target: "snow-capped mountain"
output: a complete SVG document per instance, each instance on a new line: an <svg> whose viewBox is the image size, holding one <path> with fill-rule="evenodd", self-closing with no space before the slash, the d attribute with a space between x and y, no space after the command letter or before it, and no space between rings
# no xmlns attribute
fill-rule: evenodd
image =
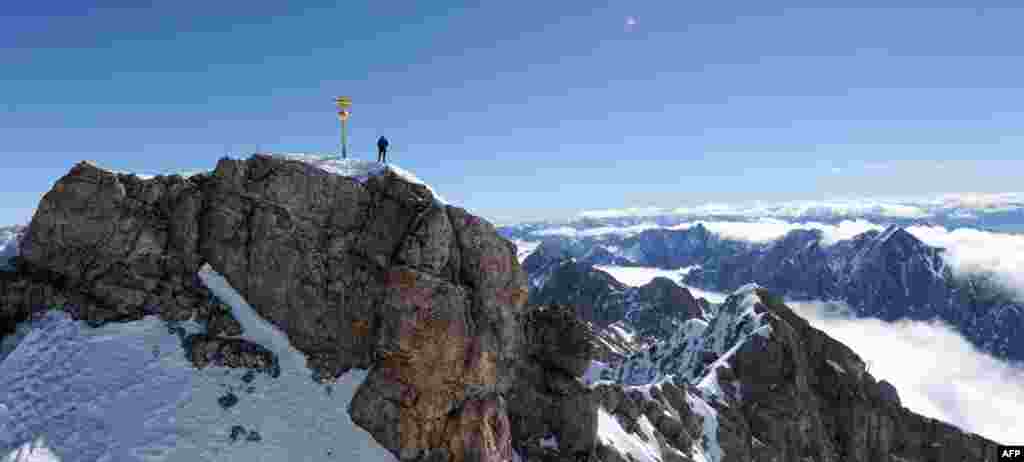
<svg viewBox="0 0 1024 462"><path fill-rule="evenodd" d="M925 320L937 318L949 323L980 348L1002 358L1024 361L1024 341L1013 334L1024 327L1024 297L1006 285L1007 278L980 271L955 271L946 256L947 250L927 245L904 227L893 225L880 230L876 227L842 240L835 237L853 234L846 230L830 234L820 228L800 229L798 225L778 227L785 232L777 238L760 241L744 241L721 237L701 224L678 229L648 229L633 234L625 233L578 237L559 235L545 238L539 246L549 254L559 252L578 258L599 249L629 261L619 264L673 269L694 266L684 279L687 285L727 293L753 281L790 298L845 301L859 314L891 321L901 319Z"/></svg>
<svg viewBox="0 0 1024 462"><path fill-rule="evenodd" d="M724 462L798 460L893 461L922 461L952 456L955 460L994 460L995 443L902 408L898 391L886 381L875 379L855 352L814 328L762 288L750 284L730 295L720 308L701 318L689 320L672 338L649 346L617 366L598 361L582 364L591 351L586 324L573 318L569 309L560 306L531 308L525 326L537 362L518 376L525 381L511 400L523 403L512 416L519 454L532 460L578 460L585 447L594 446L598 461L635 461Z"/></svg>
<svg viewBox="0 0 1024 462"><path fill-rule="evenodd" d="M592 387L606 386L610 376L626 384L624 399L605 390L603 403L628 425L643 416L680 448L693 444L707 461L828 460L868 461L889 460L925 460L951 457L955 460L995 460L993 444L976 435L965 435L953 427L915 414L900 406L898 391L888 382L874 378L856 353L810 325L764 289L750 283L729 296L712 317L691 320L670 339L651 346L602 376L591 371Z"/></svg>
<svg viewBox="0 0 1024 462"><path fill-rule="evenodd" d="M258 155L245 159L221 159L211 172L142 178L79 163L44 196L29 227L4 234L4 243L17 242L0 278L0 461L398 460L412 462L598 461L603 462L875 461L982 460L993 452L995 443L902 409L892 388L876 383L853 352L810 326L758 286L745 285L718 307L695 297L676 282L699 271L692 267L630 287L595 266L649 263L719 268L747 255L764 256L768 245L721 237L699 226L668 230L637 226L635 236L563 236L525 256L487 221L446 203L430 187L393 165L301 155ZM879 268L906 268L910 277L928 269L941 273L931 255L894 231L877 246L869 235L850 255L882 264ZM790 268L788 251L779 251L762 266ZM798 236L786 247L803 248L806 238ZM801 252L809 262L819 251Z"/></svg>
<svg viewBox="0 0 1024 462"><path fill-rule="evenodd" d="M1024 326L1024 303L1006 288L1000 287L982 274L956 275L942 257L943 249L930 247L902 228L893 225L882 232L872 231L829 246L822 244L820 233L795 231L771 245L715 262L709 261L686 276L686 283L727 291L752 281L792 298L845 301L858 315L892 321L902 319L921 320L940 319L953 326L974 344L998 357L1020 360L1024 358L1024 342L1015 333Z"/></svg>

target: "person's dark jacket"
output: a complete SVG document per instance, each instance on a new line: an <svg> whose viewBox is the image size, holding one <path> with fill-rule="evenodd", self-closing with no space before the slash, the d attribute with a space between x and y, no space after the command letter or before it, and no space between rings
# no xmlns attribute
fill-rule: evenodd
<svg viewBox="0 0 1024 462"><path fill-rule="evenodd" d="M377 144L379 149L385 149L388 147L389 143L387 139L385 137L381 136L378 140Z"/></svg>

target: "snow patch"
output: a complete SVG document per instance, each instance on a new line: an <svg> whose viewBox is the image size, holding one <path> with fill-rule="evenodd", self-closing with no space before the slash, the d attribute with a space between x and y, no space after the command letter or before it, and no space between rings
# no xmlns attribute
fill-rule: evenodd
<svg viewBox="0 0 1024 462"><path fill-rule="evenodd" d="M39 438L34 441L27 442L4 457L1 462L61 462L61 459L49 448L47 443L44 438Z"/></svg>
<svg viewBox="0 0 1024 462"><path fill-rule="evenodd" d="M541 242L537 241L532 241L514 240L513 242L517 248L517 258L520 263L522 263L540 246Z"/></svg>
<svg viewBox="0 0 1024 462"><path fill-rule="evenodd" d="M642 416L639 421L642 430L648 437L648 441L644 441L638 436L626 432L615 417L606 411L603 407L598 407L598 439L607 446L613 447L618 450L621 454L630 456L636 462L659 462L663 460L657 440L653 434L653 428L646 416Z"/></svg>
<svg viewBox="0 0 1024 462"><path fill-rule="evenodd" d="M609 328L615 331L616 334L623 340L630 343L634 341L635 337L635 333L626 329L619 321L610 325Z"/></svg>
<svg viewBox="0 0 1024 462"><path fill-rule="evenodd" d="M830 366L837 372L841 374L846 374L846 372L844 368L834 361L832 360L826 360L829 366Z"/></svg>
<svg viewBox="0 0 1024 462"><path fill-rule="evenodd" d="M718 415L716 410L704 400L687 392L686 397L688 405L694 413L701 417L702 421L702 436L699 445L695 441L694 455L701 454L707 462L721 462L724 454L718 440Z"/></svg>
<svg viewBox="0 0 1024 462"><path fill-rule="evenodd" d="M31 322L31 328L0 363L0 461L58 460L63 461L242 461L275 460L314 461L325 460L396 461L393 455L375 442L368 433L351 422L347 410L350 400L367 375L365 371L351 371L333 384L323 385L312 380L303 355L289 344L285 335L261 318L220 276L205 267L200 277L226 303L243 326L245 339L259 343L278 355L282 373L277 379L261 373L242 380L247 371L212 366L197 371L191 364L173 327L154 317L91 328L59 311L52 311ZM234 440L230 437L232 426L244 426L245 435ZM230 393L238 402L225 408L219 401ZM196 327L183 323L190 331Z"/></svg>

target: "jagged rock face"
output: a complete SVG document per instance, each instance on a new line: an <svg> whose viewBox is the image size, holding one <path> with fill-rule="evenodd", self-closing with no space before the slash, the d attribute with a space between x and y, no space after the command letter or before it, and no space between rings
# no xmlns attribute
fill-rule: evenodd
<svg viewBox="0 0 1024 462"><path fill-rule="evenodd" d="M562 240L549 239L541 243L522 263L522 268L530 275L539 275L547 269L564 261L572 258L571 253L565 247Z"/></svg>
<svg viewBox="0 0 1024 462"><path fill-rule="evenodd" d="M703 313L701 306L688 289L682 287L673 281L663 277L656 277L647 284L635 289L637 293L636 297L644 308L636 310L629 315L628 322L643 334L656 338L669 338L684 321L701 317Z"/></svg>
<svg viewBox="0 0 1024 462"><path fill-rule="evenodd" d="M722 462L757 461L876 461L995 460L996 443L940 422L915 414L901 406L895 388L886 381L878 381L866 371L865 364L855 352L807 323L764 289L747 289L745 294L732 295L705 328L695 328L626 361L622 369L624 377L655 377L671 374L687 388L699 384L691 393L706 400L717 411L717 442L724 454ZM662 384L652 387L651 398L682 412L678 399ZM678 431L665 424L657 428L666 435ZM636 367L655 369L653 375ZM689 439L700 438L691 430ZM681 418L684 429L689 420Z"/></svg>
<svg viewBox="0 0 1024 462"><path fill-rule="evenodd" d="M248 160L221 159L213 173L186 178L176 176L142 180L130 175L115 174L84 163L78 164L43 198L22 245L23 269L4 286L4 316L52 303L59 296L70 300L78 317L94 323L133 319L155 311L167 319L184 320L198 311L214 314L209 294L195 275L204 262L223 275L264 318L281 328L322 379L331 379L354 367L373 369L351 403L352 418L400 458L438 460L509 460L505 404L500 397L511 385L522 335L517 316L527 297L526 279L516 258L514 245L497 235L492 225L458 208L438 205L426 186L410 183L387 171L364 182L327 173L305 163L256 154ZM211 358L246 349L215 338L195 339L194 357ZM235 326L214 316L219 334L231 335ZM24 275L48 272L38 283ZM38 294L37 284L54 294Z"/></svg>
<svg viewBox="0 0 1024 462"><path fill-rule="evenodd" d="M623 321L645 339L668 338L683 321L702 315L702 307L687 289L666 278L658 277L642 287L630 287L616 280L611 275L588 264L572 260L562 260L554 268L540 267L541 275L530 274L532 280L543 279L543 285L535 286L530 296L530 303L539 305L558 304L572 307L580 318L595 325L596 329L603 329L614 323Z"/></svg>
<svg viewBox="0 0 1024 462"><path fill-rule="evenodd" d="M762 452L773 453L782 460L792 460L802 455L817 454L817 460L841 460L858 461L897 460L919 461L936 460L994 460L996 447L994 443L976 435L965 433L955 427L915 414L900 406L894 388L885 381L878 382L865 370L864 363L852 350L813 327L782 304L777 297L761 293L762 305L773 328L772 336L760 342L752 342L739 350L733 369L741 387L743 399L739 408L751 428L752 435L767 446ZM799 423L815 424L804 429Z"/></svg>
<svg viewBox="0 0 1024 462"><path fill-rule="evenodd" d="M528 460L557 460L557 452L540 447L538 440L549 435L556 435L560 445L558 452L573 457L591 455L594 449L596 430L596 394L585 388L577 378L582 375L594 353L589 329L568 307L556 306L532 306L523 316L523 343L516 375L517 379L509 394L509 414L512 425L512 442Z"/></svg>
<svg viewBox="0 0 1024 462"><path fill-rule="evenodd" d="M592 358L607 364L619 364L628 357L640 351L648 342L645 338L638 335L628 322L621 321L604 327L597 326L592 323L587 323L587 328L591 334L591 343L594 351Z"/></svg>
<svg viewBox="0 0 1024 462"><path fill-rule="evenodd" d="M558 304L573 307L581 318L603 326L624 318L627 309L625 300L628 286L619 282L607 273L596 269L589 265L570 260L562 262L549 273L543 285L537 288L530 298L530 302L537 305Z"/></svg>

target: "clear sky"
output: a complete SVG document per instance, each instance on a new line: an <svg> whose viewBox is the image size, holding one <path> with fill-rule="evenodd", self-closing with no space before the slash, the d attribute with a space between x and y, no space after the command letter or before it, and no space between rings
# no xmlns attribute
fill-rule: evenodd
<svg viewBox="0 0 1024 462"><path fill-rule="evenodd" d="M370 1L362 2L193 0L121 1L6 2L0 20L0 224L26 222L41 194L77 160L89 159L112 168L154 173L211 168L226 151L240 157L256 150L337 152L339 131L331 98L349 94L354 100L350 142L357 157L372 158L375 138L382 133L392 140L393 160L435 186L446 198L499 222L627 206L676 206L708 201L810 199L838 196L1017 191L1024 176L1024 41L1020 33L1024 10L1007 3L961 2L962 8L943 1L886 2L670 1Z"/></svg>

